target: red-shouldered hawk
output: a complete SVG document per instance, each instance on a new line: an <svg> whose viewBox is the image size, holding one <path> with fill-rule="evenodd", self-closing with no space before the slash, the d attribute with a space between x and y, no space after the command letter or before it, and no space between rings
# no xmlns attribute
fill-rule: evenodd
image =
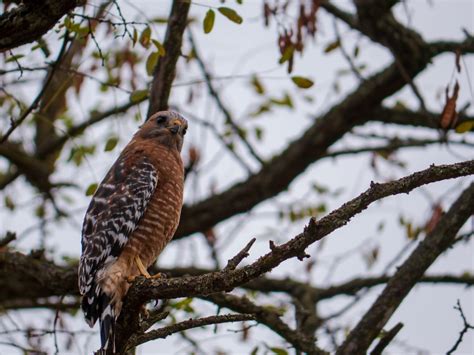
<svg viewBox="0 0 474 355"><path fill-rule="evenodd" d="M82 231L82 252L79 268L79 289L82 296L82 306L86 320L91 328L99 318L102 350L111 349L115 352L114 327L122 306L122 301L130 286L129 280L141 274L150 277L146 270L155 260L174 235L178 225L182 206L184 178L183 165L180 154L188 124L186 120L176 112L163 111L154 114L143 124L125 148L109 171L93 196L85 216Z"/></svg>

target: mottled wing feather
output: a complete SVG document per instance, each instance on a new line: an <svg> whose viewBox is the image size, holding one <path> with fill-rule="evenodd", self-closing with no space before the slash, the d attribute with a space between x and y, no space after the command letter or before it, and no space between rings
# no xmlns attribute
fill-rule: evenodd
<svg viewBox="0 0 474 355"><path fill-rule="evenodd" d="M84 220L82 232L82 254L79 269L79 283L80 293L84 295L89 292L92 287L96 287L95 282L95 277L98 271L102 270L105 266L117 259L132 233L136 228L155 190L158 180L157 172L151 163L144 156L137 162L131 162L124 157L120 157L110 170L98 188L89 206Z"/></svg>

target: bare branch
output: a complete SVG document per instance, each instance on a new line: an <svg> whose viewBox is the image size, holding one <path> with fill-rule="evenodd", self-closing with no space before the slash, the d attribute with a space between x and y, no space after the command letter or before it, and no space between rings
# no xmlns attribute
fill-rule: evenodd
<svg viewBox="0 0 474 355"><path fill-rule="evenodd" d="M251 314L227 314L225 315L218 315L194 319L191 319L155 330L152 330L146 333L132 337L129 342L128 349L132 348L136 346L155 339L165 338L172 334L186 330L210 325L233 322L238 322L251 320L255 320L255 316Z"/></svg>
<svg viewBox="0 0 474 355"><path fill-rule="evenodd" d="M311 219L304 231L286 243L278 246L274 246L272 250L251 264L235 270L215 272L199 276L154 280L137 277L127 294L117 326L119 334L124 333L118 338L123 342L116 345L119 349L123 348L127 333L139 328L138 311L142 304L153 299L166 299L180 297L190 297L204 295L222 291L229 291L273 269L288 259L300 256L308 246L321 239L337 229L348 223L351 218L365 209L373 202L385 197L401 193L407 193L415 188L425 184L446 179L474 174L474 161L440 166L434 166L395 181L381 184L372 183L371 187L365 192L319 220ZM460 220L456 217L455 222Z"/></svg>
<svg viewBox="0 0 474 355"><path fill-rule="evenodd" d="M0 239L0 252L2 248L6 246L11 242L16 239L16 234L12 232L8 231L7 231L6 235Z"/></svg>
<svg viewBox="0 0 474 355"><path fill-rule="evenodd" d="M256 238L252 238L246 246L236 255L231 259L228 262L225 268L224 267L224 271L231 270L235 270L236 268L240 263L243 259L249 256L248 252L256 240Z"/></svg>
<svg viewBox="0 0 474 355"><path fill-rule="evenodd" d="M315 339L311 337L308 337L297 331L292 329L285 323L281 319L278 313L268 308L256 305L245 297L239 297L234 295L221 293L219 294L214 294L203 297L200 297L223 307L242 313L249 313L254 315L256 321L270 328L291 344L298 350L303 351L309 354L324 354L326 353L315 346Z"/></svg>
<svg viewBox="0 0 474 355"><path fill-rule="evenodd" d="M11 127L7 131L0 139L0 144L4 143L13 132L28 116L34 109L36 109L40 102L49 85L52 81L57 66L65 52L67 45L69 41L69 35L67 31L66 31L62 45L57 57L57 58L52 66L51 70L48 74L47 78L42 88L30 106L22 113L20 117L15 120L11 119Z"/></svg>
<svg viewBox="0 0 474 355"><path fill-rule="evenodd" d="M437 257L451 245L458 231L466 221L474 212L474 182L468 188L464 190L445 215L440 220L436 226L417 247L389 281L382 293L351 332L338 350L336 354L345 354L364 353L401 303L431 264L435 261Z"/></svg>
<svg viewBox="0 0 474 355"><path fill-rule="evenodd" d="M371 351L370 355L382 355L383 351L395 337L401 329L402 329L403 325L402 323L397 323L392 329L385 333L375 348Z"/></svg>
<svg viewBox="0 0 474 355"><path fill-rule="evenodd" d="M182 39L185 28L187 24L189 9L192 1L187 1L173 0L172 8L168 20L168 24L164 43L164 47L166 52L164 56L160 58L154 72L153 79L150 91L150 102L147 117L158 111L168 109L168 101L172 84L175 77L176 65L179 57L181 53Z"/></svg>
<svg viewBox="0 0 474 355"><path fill-rule="evenodd" d="M447 355L453 354L461 343L466 332L467 334L468 330L474 330L474 326L468 323L465 316L460 303L459 299L457 300L457 304L458 305L454 306L454 309L458 310L462 319L463 323L463 328L460 332L458 338L453 346L447 353Z"/></svg>
<svg viewBox="0 0 474 355"><path fill-rule="evenodd" d="M212 96L225 118L225 123L229 125L237 136L238 136L251 155L263 166L264 162L259 156L254 149L247 140L242 132L242 130L236 123L227 107L224 104L220 96L215 88L214 88L211 75L208 71L203 60L200 55L195 42L192 35L189 30L189 39L193 48L197 62L206 81L209 93Z"/></svg>

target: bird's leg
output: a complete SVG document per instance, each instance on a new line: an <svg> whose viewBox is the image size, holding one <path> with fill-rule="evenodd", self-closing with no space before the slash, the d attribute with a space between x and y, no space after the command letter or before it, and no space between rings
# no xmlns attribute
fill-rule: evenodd
<svg viewBox="0 0 474 355"><path fill-rule="evenodd" d="M135 256L135 261L140 272L145 278L150 279L157 279L162 277L162 275L161 273L157 273L154 275L150 275L147 270L144 266L139 256Z"/></svg>
<svg viewBox="0 0 474 355"><path fill-rule="evenodd" d="M146 278L152 278L152 277L148 272L146 268L144 266L139 256L137 256L139 255L135 256L135 261L139 270L141 274L142 275Z"/></svg>

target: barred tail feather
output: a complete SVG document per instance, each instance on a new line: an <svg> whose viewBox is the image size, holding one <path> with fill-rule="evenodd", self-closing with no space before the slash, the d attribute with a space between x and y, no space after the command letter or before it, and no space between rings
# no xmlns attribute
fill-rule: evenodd
<svg viewBox="0 0 474 355"><path fill-rule="evenodd" d="M99 320L100 328L101 348L98 354L102 354L115 353L115 325L117 316L116 316L114 307L111 303L111 298L104 293L102 291L99 285L92 284L88 292L83 296L82 303L82 307L86 321L91 328L93 327L97 320Z"/></svg>
<svg viewBox="0 0 474 355"><path fill-rule="evenodd" d="M107 303L104 308L101 315L100 320L100 330L101 344L101 348L107 351L108 354L110 351L115 355L115 326L116 318L114 308L110 303Z"/></svg>

